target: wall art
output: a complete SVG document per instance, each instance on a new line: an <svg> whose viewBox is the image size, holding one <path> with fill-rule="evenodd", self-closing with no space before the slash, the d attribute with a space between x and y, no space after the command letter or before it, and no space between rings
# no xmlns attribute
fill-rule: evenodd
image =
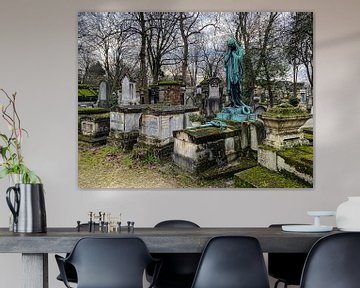
<svg viewBox="0 0 360 288"><path fill-rule="evenodd" d="M78 186L83 189L98 188L235 188L239 189L256 188L312 188L314 183L313 170L313 12L79 12L78 18Z"/></svg>

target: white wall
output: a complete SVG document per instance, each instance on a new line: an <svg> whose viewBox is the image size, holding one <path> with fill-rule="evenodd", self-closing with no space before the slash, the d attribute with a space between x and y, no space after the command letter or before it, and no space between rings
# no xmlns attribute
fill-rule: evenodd
<svg viewBox="0 0 360 288"><path fill-rule="evenodd" d="M103 210L123 213L125 220L134 220L137 226L152 226L164 218L185 218L196 221L202 226L265 226L277 222L307 222L312 220L306 215L306 210L333 210L349 195L360 195L358 184L360 172L360 135L359 131L360 115L359 79L360 73L360 22L359 14L360 2L356 0L292 0L259 0L245 1L235 0L209 1L137 0L75 0L2 0L0 4L0 86L10 92L17 91L19 108L24 126L31 134L24 144L24 153L28 164L41 176L46 188L48 226L74 226L78 219L85 220L88 210ZM261 11L315 11L315 114L316 136L315 188L310 190L275 189L271 190L212 190L208 189L188 190L134 190L78 191L77 182L77 11L107 11L167 10ZM1 287L20 287L20 255L1 254L0 259L0 271ZM0 226L8 225L8 209L5 203L5 192L8 182L4 179L0 184L3 196L0 202ZM52 254L49 258L50 266L50 287L63 287L53 279L57 272ZM327 223L335 224L333 219Z"/></svg>

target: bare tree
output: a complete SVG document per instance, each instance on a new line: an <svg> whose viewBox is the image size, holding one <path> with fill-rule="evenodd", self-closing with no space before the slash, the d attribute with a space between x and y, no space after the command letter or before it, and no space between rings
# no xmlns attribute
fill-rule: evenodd
<svg viewBox="0 0 360 288"><path fill-rule="evenodd" d="M216 23L216 19L211 19L210 15L212 15L208 13L192 12L179 12L179 24L180 32L183 44L182 63L182 67L181 72L183 82L186 83L187 74L188 70L189 50L189 46L195 43L191 41L194 36L201 33L203 31L208 27L211 26L215 27ZM213 22L208 22L210 19ZM207 21L201 21L206 19Z"/></svg>
<svg viewBox="0 0 360 288"><path fill-rule="evenodd" d="M270 57L269 44L270 40L273 34L271 33L273 30L274 23L279 14L276 12L270 12L266 25L265 31L264 32L263 41L260 54L260 63L262 63L264 69L266 80L266 87L268 91L269 101L270 108L274 105L274 99L271 82L272 82L270 71L271 60L274 60Z"/></svg>
<svg viewBox="0 0 360 288"><path fill-rule="evenodd" d="M273 86L274 80L284 76L287 65L283 62L284 56L282 53L282 41L279 24L277 21L280 15L278 12L237 12L235 22L237 26L236 33L237 39L244 46L245 52L244 62L245 72L245 77L243 85L245 93L245 98L251 98L254 92L255 87L259 84L264 85L268 92L269 98L269 105L273 107L274 103Z"/></svg>
<svg viewBox="0 0 360 288"><path fill-rule="evenodd" d="M100 13L90 12L81 15L82 19L85 24L81 26L81 31L79 31L79 41L84 45L91 49L93 53L97 55L98 60L102 65L106 73L106 79L110 88L108 92L112 93L119 84L125 65L124 62L124 54L130 55L131 50L127 42L129 36L127 22L123 20L123 13L110 13L112 12Z"/></svg>
<svg viewBox="0 0 360 288"><path fill-rule="evenodd" d="M178 13L172 12L168 12L164 13L160 12L150 12L146 13L149 26L148 32L146 36L147 38L147 55L153 82L157 82L161 73L162 66L171 65L179 62L175 57L175 52L179 45L176 40L177 40L177 35L176 31L178 19Z"/></svg>
<svg viewBox="0 0 360 288"><path fill-rule="evenodd" d="M291 39L294 45L292 46L296 47L298 56L299 56L301 62L305 67L308 80L313 89L313 12L297 12L292 14L291 33Z"/></svg>
<svg viewBox="0 0 360 288"><path fill-rule="evenodd" d="M146 13L144 12L131 12L129 21L131 22L130 29L130 33L137 35L140 38L136 40L140 42L139 57L140 66L139 69L139 80L140 94L144 97L148 94L146 93L147 89L148 81L147 65L146 56L147 56L146 52L147 48L147 34L149 29L147 24Z"/></svg>

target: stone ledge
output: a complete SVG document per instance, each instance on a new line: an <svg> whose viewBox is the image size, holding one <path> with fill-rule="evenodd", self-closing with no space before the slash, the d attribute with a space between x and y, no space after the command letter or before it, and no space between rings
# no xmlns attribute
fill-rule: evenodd
<svg viewBox="0 0 360 288"><path fill-rule="evenodd" d="M297 171L303 173L307 175L312 175L313 173L313 147L311 146L299 146L289 149L285 149L278 152L278 156L279 156L284 159L284 162L290 166L294 167Z"/></svg>
<svg viewBox="0 0 360 288"><path fill-rule="evenodd" d="M107 142L107 136L98 137L94 137L80 134L78 136L78 141L84 142L92 145L95 146L105 145Z"/></svg>
<svg viewBox="0 0 360 288"><path fill-rule="evenodd" d="M241 128L235 129L229 129L231 128L222 129L215 127L205 127L203 128L188 129L175 131L173 133L174 138L185 140L192 143L197 144L202 144L206 143L210 141L215 141L228 138L230 137L241 136Z"/></svg>
<svg viewBox="0 0 360 288"><path fill-rule="evenodd" d="M257 166L257 162L255 160L249 159L241 159L241 160L231 163L225 166L212 169L200 174L199 175L200 178L207 179L212 179L220 177L224 177L233 176L234 174L247 169Z"/></svg>
<svg viewBox="0 0 360 288"><path fill-rule="evenodd" d="M235 187L240 188L312 188L312 185L302 182L290 177L277 172L271 171L261 166L257 166L252 168L245 170L234 175Z"/></svg>
<svg viewBox="0 0 360 288"><path fill-rule="evenodd" d="M296 146L292 148L281 149L277 149L265 145L261 145L258 151L258 161L260 165L270 170L277 172L284 173L288 173L292 175L292 177L297 177L300 181L304 181L312 185L313 181L313 146Z"/></svg>

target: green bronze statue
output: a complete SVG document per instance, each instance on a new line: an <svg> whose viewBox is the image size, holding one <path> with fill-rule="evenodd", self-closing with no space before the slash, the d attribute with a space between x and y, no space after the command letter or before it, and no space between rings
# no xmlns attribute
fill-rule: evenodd
<svg viewBox="0 0 360 288"><path fill-rule="evenodd" d="M242 101L241 92L241 81L243 74L244 69L243 68L243 64L244 50L237 42L234 38L230 38L227 43L228 49L224 57L226 72L227 92L230 97L231 107L240 107L244 105Z"/></svg>
<svg viewBox="0 0 360 288"><path fill-rule="evenodd" d="M225 129L229 126L223 121L229 120L237 122L252 121L256 121L256 114L253 113L251 107L247 105L242 101L241 88L241 81L244 73L243 60L245 54L244 50L237 42L234 38L230 38L227 43L228 49L224 56L224 62L226 70L226 75L227 93L230 97L230 107L225 107L221 112L217 113L215 119L211 121L192 129L211 127L216 127L221 129Z"/></svg>

